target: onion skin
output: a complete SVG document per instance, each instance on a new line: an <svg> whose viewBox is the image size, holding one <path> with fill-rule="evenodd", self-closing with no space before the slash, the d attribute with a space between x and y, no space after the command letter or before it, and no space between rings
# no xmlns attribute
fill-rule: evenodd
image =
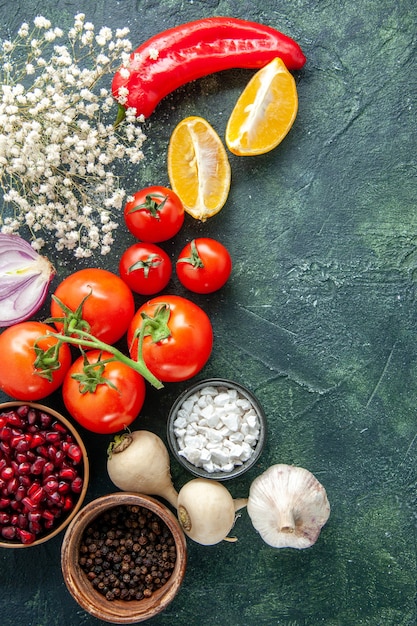
<svg viewBox="0 0 417 626"><path fill-rule="evenodd" d="M47 295L50 283L55 274L55 270L47 258L40 255L33 249L29 243L18 235L9 235L0 233L0 327L7 327L29 319L38 311L44 302Z"/></svg>

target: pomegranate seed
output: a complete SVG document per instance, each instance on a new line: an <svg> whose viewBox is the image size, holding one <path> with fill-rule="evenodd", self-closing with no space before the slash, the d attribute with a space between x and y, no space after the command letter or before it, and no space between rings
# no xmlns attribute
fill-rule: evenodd
<svg viewBox="0 0 417 626"><path fill-rule="evenodd" d="M43 457L37 457L31 466L31 473L34 475L38 475L42 474L46 461Z"/></svg>
<svg viewBox="0 0 417 626"><path fill-rule="evenodd" d="M1 529L1 533L4 539L12 540L15 539L16 533L16 528L12 526L5 526Z"/></svg>
<svg viewBox="0 0 417 626"><path fill-rule="evenodd" d="M1 458L0 461L0 473L8 464L7 460L5 458Z"/></svg>
<svg viewBox="0 0 417 626"><path fill-rule="evenodd" d="M55 516L52 511L46 509L42 511L42 518L45 520L53 521L55 520Z"/></svg>
<svg viewBox="0 0 417 626"><path fill-rule="evenodd" d="M65 460L66 459L66 455L63 450L58 449L56 452L55 459L55 465L57 466L61 466Z"/></svg>
<svg viewBox="0 0 417 626"><path fill-rule="evenodd" d="M11 451L11 447L8 441L0 441L0 449L4 454L9 455L10 455Z"/></svg>
<svg viewBox="0 0 417 626"><path fill-rule="evenodd" d="M3 441L9 441L12 435L12 428L8 425L6 425L2 427L0 431L0 440Z"/></svg>
<svg viewBox="0 0 417 626"><path fill-rule="evenodd" d="M0 497L0 510L3 509L7 509L10 505L10 499L6 497Z"/></svg>
<svg viewBox="0 0 417 626"><path fill-rule="evenodd" d="M46 461L42 471L42 473L44 476L53 474L55 468L54 464L50 461Z"/></svg>
<svg viewBox="0 0 417 626"><path fill-rule="evenodd" d="M34 448L43 445L45 442L45 437L43 433L39 432L35 432L32 436L31 448Z"/></svg>
<svg viewBox="0 0 417 626"><path fill-rule="evenodd" d="M27 519L31 522L40 522L42 518L42 514L40 510L39 509L35 511L30 511L27 516Z"/></svg>
<svg viewBox="0 0 417 626"><path fill-rule="evenodd" d="M69 448L67 453L70 459L71 458L77 464L81 462L82 458L82 452L79 446L75 444L71 444Z"/></svg>
<svg viewBox="0 0 417 626"><path fill-rule="evenodd" d="M63 467L59 472L59 476L60 478L72 481L76 478L77 474L76 470L72 467Z"/></svg>
<svg viewBox="0 0 417 626"><path fill-rule="evenodd" d="M72 445L72 443L68 441L64 440L61 444L61 450L63 450L67 455L70 445Z"/></svg>
<svg viewBox="0 0 417 626"><path fill-rule="evenodd" d="M42 531L42 525L38 522L34 521L30 521L28 525L28 530L36 535L36 534L40 534Z"/></svg>
<svg viewBox="0 0 417 626"><path fill-rule="evenodd" d="M45 429L50 427L53 421L52 416L46 413L40 411L39 418L41 426Z"/></svg>
<svg viewBox="0 0 417 626"><path fill-rule="evenodd" d="M27 544L33 543L35 541L36 537L34 533L28 531L23 529L18 528L17 527L16 532L20 539L22 543Z"/></svg>
<svg viewBox="0 0 417 626"><path fill-rule="evenodd" d="M81 493L83 485L83 479L79 476L78 476L72 481L71 486L71 488L73 492L77 494Z"/></svg>
<svg viewBox="0 0 417 626"><path fill-rule="evenodd" d="M7 492L12 495L13 494L16 492L20 484L18 478L15 476L9 480L7 484Z"/></svg>
<svg viewBox="0 0 417 626"><path fill-rule="evenodd" d="M32 491L28 490L28 496L32 502L36 505L37 505L41 502L44 497L45 493L44 488L41 486L37 486L37 488L36 489Z"/></svg>
<svg viewBox="0 0 417 626"><path fill-rule="evenodd" d="M20 438L15 447L17 453L24 453L28 452L31 447L31 442L32 438L30 434L25 434L27 435L23 435L23 438ZM12 441L11 444L12 446Z"/></svg>
<svg viewBox="0 0 417 626"><path fill-rule="evenodd" d="M23 475L19 477L20 484L26 488L26 489L30 487L32 483L32 480L30 476L28 475Z"/></svg>
<svg viewBox="0 0 417 626"><path fill-rule="evenodd" d="M52 529L55 523L55 518L51 519L53 520L45 520L44 523L44 528L47 530Z"/></svg>
<svg viewBox="0 0 417 626"><path fill-rule="evenodd" d="M36 411L28 406L29 405L21 404L16 410L17 413L20 417L25 418L26 418L31 411L35 412Z"/></svg>
<svg viewBox="0 0 417 626"><path fill-rule="evenodd" d="M0 476L3 480L7 481L14 477L15 471L14 473L14 469L10 466L7 466L1 471Z"/></svg>
<svg viewBox="0 0 417 626"><path fill-rule="evenodd" d="M29 486L28 491L28 495L31 497L33 493L35 493L38 489L40 486L40 482L37 480L36 480Z"/></svg>
<svg viewBox="0 0 417 626"><path fill-rule="evenodd" d="M46 459L47 457L48 459L48 449L46 445L41 445L37 447L36 450L37 455L38 455Z"/></svg>
<svg viewBox="0 0 417 626"><path fill-rule="evenodd" d="M6 525L10 523L10 515L3 511L1 511L0 514L0 524L2 525Z"/></svg>
<svg viewBox="0 0 417 626"><path fill-rule="evenodd" d="M55 444L60 442L61 440L61 435L59 432L53 431L47 431L45 434L45 438L48 443L52 443Z"/></svg>
<svg viewBox="0 0 417 626"><path fill-rule="evenodd" d="M21 484L20 484L16 491L14 495L16 501L19 502L27 495L27 491L26 487Z"/></svg>
<svg viewBox="0 0 417 626"><path fill-rule="evenodd" d="M63 495L67 494L70 490L70 485L65 481L60 481L58 485L58 492L62 495Z"/></svg>
<svg viewBox="0 0 417 626"><path fill-rule="evenodd" d="M13 526L18 526L19 514L15 513L11 515L10 520L10 524Z"/></svg>
<svg viewBox="0 0 417 626"><path fill-rule="evenodd" d="M56 492L50 493L47 494L47 498L53 503L61 507L63 505L63 501L62 497L57 490Z"/></svg>
<svg viewBox="0 0 417 626"><path fill-rule="evenodd" d="M26 417L29 425L35 425L37 422L37 415L36 411L32 408L27 407L29 408L28 409L26 415L22 417Z"/></svg>
<svg viewBox="0 0 417 626"><path fill-rule="evenodd" d="M59 485L58 481L54 478L49 478L45 483L44 481L43 487L45 491L47 494L51 494L57 491L59 486Z"/></svg>
<svg viewBox="0 0 417 626"><path fill-rule="evenodd" d="M3 414L1 415L0 416L0 431L7 423L7 419L5 415Z"/></svg>
<svg viewBox="0 0 417 626"><path fill-rule="evenodd" d="M55 465L56 455L57 451L54 445L49 445L48 448L48 457L53 464Z"/></svg>
<svg viewBox="0 0 417 626"><path fill-rule="evenodd" d="M62 434L67 435L68 432L66 427L60 422L58 421L54 421L52 425L53 429L58 432Z"/></svg>
<svg viewBox="0 0 417 626"><path fill-rule="evenodd" d="M66 496L64 500L63 506L63 510L64 512L68 512L73 509L74 504L72 499L71 496Z"/></svg>
<svg viewBox="0 0 417 626"><path fill-rule="evenodd" d="M22 529L26 529L28 526L28 520L27 516L21 513L18 516L18 521L17 526Z"/></svg>
<svg viewBox="0 0 417 626"><path fill-rule="evenodd" d="M27 496L22 499L22 504L27 511L36 511L38 507L38 504L34 502Z"/></svg>
<svg viewBox="0 0 417 626"><path fill-rule="evenodd" d="M7 413L7 420L9 425L22 428L24 425L24 421L16 411L11 411Z"/></svg>
<svg viewBox="0 0 417 626"><path fill-rule="evenodd" d="M17 473L19 476L22 475L27 475L31 473L31 469L32 467L31 463L27 461L22 461L19 465L17 469Z"/></svg>

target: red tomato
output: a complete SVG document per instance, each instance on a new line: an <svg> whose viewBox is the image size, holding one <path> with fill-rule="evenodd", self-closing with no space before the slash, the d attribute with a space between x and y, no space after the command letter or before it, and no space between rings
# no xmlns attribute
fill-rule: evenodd
<svg viewBox="0 0 417 626"><path fill-rule="evenodd" d="M199 306L185 298L174 295L161 295L150 300L139 308L130 325L127 338L131 357L137 360L138 352L138 342L135 334L144 321L142 314L149 316L152 320L152 328L149 324L149 332L154 331L154 335L149 334L144 336L142 356L150 371L162 382L173 382L186 380L197 374L206 363L211 353L213 342L213 333L211 323L207 315ZM167 332L168 336L164 337L164 325L160 321L166 313ZM162 339L160 333L162 327Z"/></svg>
<svg viewBox="0 0 417 626"><path fill-rule="evenodd" d="M97 338L108 344L112 344L119 340L126 332L135 311L135 306L132 292L123 280L118 276L107 270L94 268L80 270L70 275L59 284L55 292L55 296L74 312L85 297L88 296L82 307L82 317L90 326L90 332ZM52 300L51 317L63 317L64 313L58 303ZM55 322L55 326L60 330L63 324L59 322Z"/></svg>
<svg viewBox="0 0 417 626"><path fill-rule="evenodd" d="M36 321L25 321L9 327L0 334L0 389L9 396L22 401L35 401L47 396L56 390L62 383L66 373L71 364L71 352L67 344L62 344L59 350L58 357L59 367L51 372L52 381L37 374L34 365L36 358L34 344L45 350L56 345L57 339L50 337L46 337L37 342L40 337L44 337L48 332L56 332L52 326Z"/></svg>
<svg viewBox="0 0 417 626"><path fill-rule="evenodd" d="M232 270L232 261L228 250L219 242L213 239L207 238L198 238L187 244L181 252L177 261L176 268L178 278L183 285L188 289L194 292L204 294L210 293L219 289L227 282Z"/></svg>
<svg viewBox="0 0 417 626"><path fill-rule="evenodd" d="M125 205L124 212L125 222L129 231L137 238L143 241L155 243L165 241L172 238L178 233L182 226L184 221L184 208L180 199L174 191L168 188L161 186L150 186L139 191L134 194L132 199Z"/></svg>
<svg viewBox="0 0 417 626"><path fill-rule="evenodd" d="M143 405L146 391L145 382L142 376L124 363L117 361L112 361L103 365L102 377L108 381L97 384L94 391L86 390L83 383L72 377L82 374L85 366L84 357L80 356L73 364L65 377L62 391L64 403L68 411L75 420L85 428L95 433L106 434L117 432L130 425L137 417ZM109 353L92 350L85 353L88 363L96 364L101 354L101 361L113 356ZM98 372L97 367L93 367L92 372Z"/></svg>
<svg viewBox="0 0 417 626"><path fill-rule="evenodd" d="M155 294L163 290L167 285L171 277L172 271L172 264L170 259L166 252L156 245L151 243L136 243L128 248L123 254L120 260L119 267L119 274L126 284L134 291L142 295L150 295Z"/></svg>

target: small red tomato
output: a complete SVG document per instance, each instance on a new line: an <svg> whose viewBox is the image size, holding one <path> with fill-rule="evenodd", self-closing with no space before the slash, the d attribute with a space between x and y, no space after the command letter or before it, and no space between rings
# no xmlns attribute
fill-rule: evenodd
<svg viewBox="0 0 417 626"><path fill-rule="evenodd" d="M160 295L150 300L141 306L136 313L129 328L127 338L130 354L133 359L138 360L138 342L137 333L145 323L145 333L142 346L142 356L148 368L161 382L176 382L186 380L194 376L203 368L210 356L213 344L213 332L210 320L206 313L195 303L183 297L174 295Z"/></svg>
<svg viewBox="0 0 417 626"><path fill-rule="evenodd" d="M227 282L232 270L232 262L230 254L223 244L213 239L207 238L199 238L192 241L184 247L179 256L176 265L176 269L179 281L188 289L196 293L205 294L219 290Z"/></svg>
<svg viewBox="0 0 417 626"><path fill-rule="evenodd" d="M174 191L168 188L161 186L150 186L139 191L134 194L132 199L127 202L124 209L124 217L127 228L134 236L142 241L156 243L168 240L175 236L182 227L184 220L184 208L180 199Z"/></svg>
<svg viewBox="0 0 417 626"><path fill-rule="evenodd" d="M113 433L124 429L136 419L144 403L146 389L143 377L127 365L117 360L106 362L113 355L97 350L87 352L76 360L66 374L62 390L64 403L71 416L83 427L93 432L103 434ZM86 383L80 377L85 373L88 374ZM96 384L95 375L102 381Z"/></svg>
<svg viewBox="0 0 417 626"><path fill-rule="evenodd" d="M132 292L123 280L115 274L107 270L95 268L86 268L78 271L70 275L59 284L54 295L72 311L76 310L85 298L82 308L82 317L90 326L90 333L105 343L112 344L119 340L126 332L135 311L135 305ZM56 318L64 317L64 312L56 301L52 299L51 308L51 317ZM63 326L61 322L54 322L59 331Z"/></svg>
<svg viewBox="0 0 417 626"><path fill-rule="evenodd" d="M131 246L123 253L119 263L119 273L124 282L135 292L142 295L150 295L158 293L166 287L171 277L172 271L172 264L168 254L157 245L150 243L136 243Z"/></svg>
<svg viewBox="0 0 417 626"><path fill-rule="evenodd" d="M8 395L16 399L26 401L35 401L43 398L55 391L62 383L66 373L71 364L71 352L68 344L62 344L59 349L58 360L58 367L51 371L51 380L38 374L34 366L37 356L35 350L35 344L44 351L56 345L58 340L56 338L47 336L48 332L56 332L52 326L36 321L25 321L9 327L0 334L0 389Z"/></svg>

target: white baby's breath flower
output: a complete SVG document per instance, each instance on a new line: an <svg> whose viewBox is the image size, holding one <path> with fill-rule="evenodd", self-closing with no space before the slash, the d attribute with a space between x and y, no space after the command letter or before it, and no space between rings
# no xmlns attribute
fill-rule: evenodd
<svg viewBox="0 0 417 626"><path fill-rule="evenodd" d="M111 74L127 61L133 45L126 39L129 29L117 29L114 41L111 29L103 26L96 37L93 23L86 22L84 13L75 15L73 27L68 30L66 44L63 31L41 16L35 17L33 29L22 23L15 40L0 43L0 177L4 206L0 213L0 231L11 233L18 232L22 228L28 228L32 233L36 250L45 245L46 232L55 237L56 251L71 250L76 258L88 258L95 250L106 255L112 247L117 222L112 213L115 209L118 215L127 195L114 171L116 163L123 159L123 174L128 162L137 163L143 158L141 147L146 138L133 108L127 111L125 124L114 126L116 104L111 94ZM18 80L25 75L24 86ZM110 74L106 84L102 79Z"/></svg>

